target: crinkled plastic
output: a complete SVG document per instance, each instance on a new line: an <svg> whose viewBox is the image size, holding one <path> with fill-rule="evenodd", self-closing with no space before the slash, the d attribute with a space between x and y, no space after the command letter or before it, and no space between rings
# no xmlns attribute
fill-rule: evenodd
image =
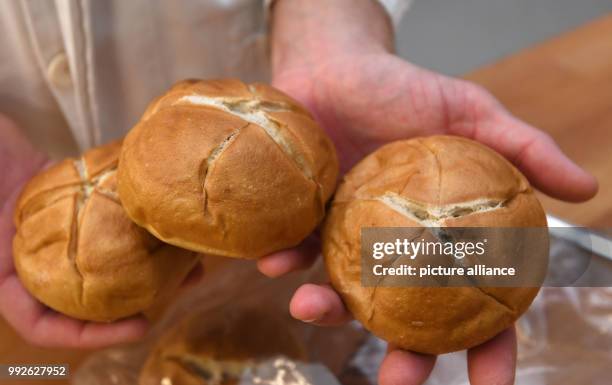
<svg viewBox="0 0 612 385"><path fill-rule="evenodd" d="M131 345L107 349L91 355L75 374L72 382L77 385L137 385L140 371L148 355L162 338L187 321L204 325L216 317L226 317L230 308L234 313L238 309L256 309L282 316L293 335L305 349L304 363L285 357L277 357L256 363L251 370L245 372L240 383L244 385L252 383L282 385L312 385L319 384L334 385L333 379L346 365L349 359L364 341L367 333L355 323L335 328L321 328L291 319L288 313L288 303L294 291L304 282L319 282L324 279L322 264L320 261L308 271L290 274L282 278L268 279L258 272L253 261L213 258L208 258L205 263L205 273L201 283L183 296L170 308L144 341ZM180 337L188 340L191 336L177 333Z"/></svg>
<svg viewBox="0 0 612 385"><path fill-rule="evenodd" d="M528 311L517 323L518 351L517 385L595 385L612 384L612 287L544 287ZM550 268L552 273L559 275L568 269L582 268L572 264L583 264L586 259L590 265L585 274L612 277L612 262L589 253L569 243L553 238L551 242ZM341 378L344 385L376 384L377 369L385 354L386 344L372 336L356 355ZM426 385L468 385L466 358L465 351L440 356ZM362 378L367 376L367 383Z"/></svg>
<svg viewBox="0 0 612 385"><path fill-rule="evenodd" d="M518 366L516 383L520 385L563 385L588 384L595 385L612 384L612 287L547 287L542 289L529 310L517 323L518 348ZM286 311L290 296L301 283L322 280L320 264L306 273L293 274L277 280L262 278L251 263L243 261L229 261L217 270L209 273L201 286L178 304L145 341L128 347L110 349L95 354L80 368L75 377L75 384L102 384L133 385L151 346L163 331L193 311L194 307L214 310L219 306L235 306L241 302L266 304L273 311ZM286 382L293 385L333 385L331 372L345 385L358 385L375 384L380 363L385 354L386 344L374 336L368 336L355 322L340 328L320 328L296 322L293 326L308 349L309 363L297 363L304 371L306 382ZM427 385L468 385L465 351L440 356ZM551 239L551 269L569 269L572 262L592 257L582 250L565 242ZM592 274L612 275L612 263L594 256ZM274 361L270 361L261 370L272 377L280 375L274 371Z"/></svg>

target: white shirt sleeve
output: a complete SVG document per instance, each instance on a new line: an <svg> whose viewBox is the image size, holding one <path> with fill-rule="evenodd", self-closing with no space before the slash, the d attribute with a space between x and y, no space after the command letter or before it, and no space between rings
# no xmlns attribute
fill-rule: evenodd
<svg viewBox="0 0 612 385"><path fill-rule="evenodd" d="M386 10L392 21L394 28L397 29L402 18L412 4L413 0L377 0L384 8ZM276 0L264 0L265 16L266 24L269 20L271 7Z"/></svg>
<svg viewBox="0 0 612 385"><path fill-rule="evenodd" d="M413 1L414 0L378 0L383 6L389 15L392 21L394 28L397 29L400 23L402 18L410 7Z"/></svg>

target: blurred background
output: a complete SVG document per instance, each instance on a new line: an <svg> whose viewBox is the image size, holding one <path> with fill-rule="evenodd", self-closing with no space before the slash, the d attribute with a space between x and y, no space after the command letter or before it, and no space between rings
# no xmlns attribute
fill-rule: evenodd
<svg viewBox="0 0 612 385"><path fill-rule="evenodd" d="M612 0L414 0L413 5L401 23L398 38L398 51L401 56L421 66L450 75L460 75L495 60L574 28L605 13L612 11Z"/></svg>
<svg viewBox="0 0 612 385"><path fill-rule="evenodd" d="M411 8L403 18L397 34L397 49L400 56L420 66L452 76L463 77L486 88L512 113L521 119L550 134L568 156L596 176L600 183L599 193L593 200L579 205L561 202L539 194L546 211L579 225L603 228L612 227L612 165L608 151L612 143L612 87L603 85L610 84L612 77L612 0L413 0Z"/></svg>
<svg viewBox="0 0 612 385"><path fill-rule="evenodd" d="M540 196L548 212L577 224L608 229L612 228L612 165L609 158L612 145L612 13L612 0L414 0L414 4L400 25L397 45L400 56L429 69L458 77L470 72L468 78L486 87L510 110L520 118L548 132L571 157L598 177L601 185L600 193L593 201L577 206ZM548 290L548 297L541 296L521 325L520 334L522 350L519 357L523 371L540 377L535 380L521 377L521 384L535 384L548 373L556 377L549 379L551 384L608 384L612 341L612 288L597 290ZM74 370L89 354L69 349L45 349L26 345L0 317L0 362L69 362ZM464 360L442 360L429 384L447 384L465 383L465 378L456 375L457 371L465 375ZM117 362L123 363L123 355L100 356L100 361L91 361L93 365L109 357L118 357ZM39 383L20 381L15 384L23 385Z"/></svg>

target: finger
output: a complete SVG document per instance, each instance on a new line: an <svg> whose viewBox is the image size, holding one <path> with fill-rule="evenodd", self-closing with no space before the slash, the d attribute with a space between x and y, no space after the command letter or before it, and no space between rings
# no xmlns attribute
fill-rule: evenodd
<svg viewBox="0 0 612 385"><path fill-rule="evenodd" d="M80 321L65 316L48 309L31 296L21 284L17 276L13 275L4 280L0 288L0 311L6 319L25 340L34 345L49 347L95 348L112 345L117 343L133 341L142 337L147 331L148 323L142 316L107 324Z"/></svg>
<svg viewBox="0 0 612 385"><path fill-rule="evenodd" d="M295 293L290 303L290 312L293 317L304 322L312 323L323 326L334 326L343 324L347 322L351 319L351 315L344 305L340 297L329 285L303 284Z"/></svg>
<svg viewBox="0 0 612 385"><path fill-rule="evenodd" d="M4 280L15 272L14 267L12 253L12 247L13 237L15 233L15 228L13 222L13 215L15 203L21 189L21 185L19 185L8 198L2 207L0 207L0 286Z"/></svg>
<svg viewBox="0 0 612 385"><path fill-rule="evenodd" d="M0 113L0 135L2 139L0 142L0 153L6 161L0 162L0 175L4 175L0 182L0 202L6 201L7 197L5 194L9 193L20 184L28 179L34 174L40 170L47 161L46 156L41 152L35 149L31 143L15 123L7 117Z"/></svg>
<svg viewBox="0 0 612 385"><path fill-rule="evenodd" d="M516 336L514 327L511 327L487 342L483 344L468 350L468 372L471 385L486 385L490 384L509 385L514 383L516 364Z"/></svg>
<svg viewBox="0 0 612 385"><path fill-rule="evenodd" d="M280 251L260 258L257 262L257 266L260 272L269 277L273 278L281 276L290 272L308 268L313 264L319 254L320 246L319 240L316 237L312 236L304 240L301 244L294 248Z"/></svg>
<svg viewBox="0 0 612 385"><path fill-rule="evenodd" d="M525 123L506 113L503 112L495 116L487 129L480 129L473 132L474 139L487 145L499 152L514 163L521 170L534 186L551 197L573 202L578 202L590 199L597 193L598 187L597 180L567 157L549 135Z"/></svg>
<svg viewBox="0 0 612 385"><path fill-rule="evenodd" d="M30 340L30 332L36 320L40 318L45 311L45 307L30 295L21 284L17 276L13 274L5 277L0 286L0 312L9 324L26 340Z"/></svg>
<svg viewBox="0 0 612 385"><path fill-rule="evenodd" d="M421 354L400 350L396 350L392 349L387 355L383 361L379 371L379 385L412 385L423 384L429 376L434 366L436 360L435 356Z"/></svg>
<svg viewBox="0 0 612 385"><path fill-rule="evenodd" d="M133 342L143 337L148 329L148 321L142 316L136 316L109 323L86 322L73 319L48 309L35 323L31 332L33 341L38 345L50 347L65 347L91 349L104 347L122 343Z"/></svg>
<svg viewBox="0 0 612 385"><path fill-rule="evenodd" d="M182 282L179 289L182 290L191 288L197 285L202 279L204 275L204 268L202 262L198 261L197 263L188 274Z"/></svg>

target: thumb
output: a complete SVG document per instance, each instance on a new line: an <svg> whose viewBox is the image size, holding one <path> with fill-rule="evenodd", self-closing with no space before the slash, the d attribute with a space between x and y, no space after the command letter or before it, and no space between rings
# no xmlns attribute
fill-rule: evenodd
<svg viewBox="0 0 612 385"><path fill-rule="evenodd" d="M494 149L503 155L519 168L536 188L552 197L571 202L577 202L586 201L597 194L598 186L597 180L565 155L549 135L525 123L503 111L495 115L485 129L474 130L470 137Z"/></svg>

